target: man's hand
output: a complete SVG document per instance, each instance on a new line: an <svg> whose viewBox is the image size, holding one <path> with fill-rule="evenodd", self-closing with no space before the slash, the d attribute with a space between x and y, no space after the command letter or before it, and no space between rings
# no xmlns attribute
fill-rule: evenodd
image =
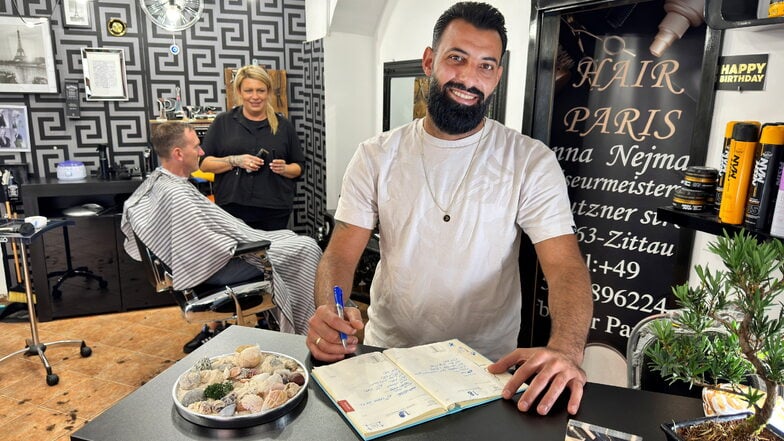
<svg viewBox="0 0 784 441"><path fill-rule="evenodd" d="M364 325L359 309L354 307L344 307L345 320L341 320L338 316L334 305L322 305L317 308L315 314L309 319L309 330L306 338L307 346L314 357L319 360L330 362L341 360L348 354L355 353L358 339L355 335L358 330L363 329ZM339 331L347 335L347 348L343 347L340 337Z"/></svg>
<svg viewBox="0 0 784 441"><path fill-rule="evenodd" d="M519 348L488 366L489 373L501 373L513 366L519 366L515 372L512 379L506 385L502 394L503 398L510 399L521 385L534 375L535 377L518 402L518 409L523 412L528 411L535 399L550 385L546 392L542 397L536 409L539 414L546 415L551 409L557 399L566 387L571 391L567 409L572 416L577 413L583 394L583 387L587 381L585 372L570 358L564 353L548 348L539 347L537 348Z"/></svg>

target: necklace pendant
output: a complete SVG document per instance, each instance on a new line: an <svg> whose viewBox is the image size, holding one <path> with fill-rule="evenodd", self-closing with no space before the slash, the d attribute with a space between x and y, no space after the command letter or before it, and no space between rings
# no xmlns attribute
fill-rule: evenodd
<svg viewBox="0 0 784 441"><path fill-rule="evenodd" d="M447 214L446 213L443 217L443 221L445 222L449 222L451 219L451 217Z"/></svg>

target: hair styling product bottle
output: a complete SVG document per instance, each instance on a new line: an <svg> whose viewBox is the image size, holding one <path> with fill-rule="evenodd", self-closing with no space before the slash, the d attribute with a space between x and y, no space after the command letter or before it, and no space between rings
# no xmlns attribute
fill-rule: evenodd
<svg viewBox="0 0 784 441"><path fill-rule="evenodd" d="M773 236L780 238L784 238L784 179L779 178L779 186L776 200L774 210L772 215L770 233Z"/></svg>
<svg viewBox="0 0 784 441"><path fill-rule="evenodd" d="M760 122L756 121L729 121L726 125L724 141L717 181L716 182L716 188L714 202L715 200L715 212L718 213L720 208L721 203L726 172L727 162L732 141L732 135L735 124L744 123L754 124L758 127L760 126Z"/></svg>
<svg viewBox="0 0 784 441"><path fill-rule="evenodd" d="M755 124L739 123L734 126L732 141L729 153L719 213L719 221L726 224L739 225L743 223L749 186L750 186L758 142L758 128Z"/></svg>
<svg viewBox="0 0 784 441"><path fill-rule="evenodd" d="M769 227L772 213L778 193L779 181L784 163L784 125L767 124L762 127L757 155L747 202L744 224L746 228L766 232Z"/></svg>

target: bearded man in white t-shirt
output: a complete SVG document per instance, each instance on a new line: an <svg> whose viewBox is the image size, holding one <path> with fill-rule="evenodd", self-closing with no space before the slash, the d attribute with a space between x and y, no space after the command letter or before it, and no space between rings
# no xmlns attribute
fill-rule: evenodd
<svg viewBox="0 0 784 441"><path fill-rule="evenodd" d="M346 321L336 315L333 286L351 291L355 268L373 229L378 226L380 238L380 260L371 285L367 324L363 344L382 347L404 347L457 338L496 362L488 368L496 374L519 365L503 394L508 400L522 383L535 376L517 404L520 411L527 411L538 395L543 394L536 411L546 415L560 394L569 388L568 412L577 413L587 376L580 367L592 314L590 279L574 233L574 224L562 171L552 151L545 145L484 116L491 96L502 75L501 61L507 41L503 15L487 4L467 2L454 5L439 18L434 30L432 46L424 50L422 66L430 81L427 116L362 142L347 168L335 217L337 223L318 269L315 297L318 307L310 322L307 344L315 359L336 362L357 349L356 331L364 327L358 309L346 308ZM520 239L523 232L532 240L548 285L552 332L546 347L516 348L521 321L521 285L518 261ZM347 335L347 347L342 344L339 331Z"/></svg>

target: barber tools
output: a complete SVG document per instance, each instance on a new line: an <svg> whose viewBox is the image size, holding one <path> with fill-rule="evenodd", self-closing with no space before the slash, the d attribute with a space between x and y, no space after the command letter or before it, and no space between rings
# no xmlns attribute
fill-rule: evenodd
<svg viewBox="0 0 784 441"><path fill-rule="evenodd" d="M114 179L121 180L130 180L133 176L133 171L127 166L121 163L115 162L112 167L111 175Z"/></svg>
<svg viewBox="0 0 784 441"><path fill-rule="evenodd" d="M18 233L24 235L28 235L32 234L35 230L35 226L28 222L16 222L6 225L0 227L0 233Z"/></svg>
<svg viewBox="0 0 784 441"><path fill-rule="evenodd" d="M257 157L263 160L265 165L268 165L271 160L270 156L270 152L265 149L265 148L261 147L255 155ZM245 169L246 173L252 173L252 171Z"/></svg>
<svg viewBox="0 0 784 441"><path fill-rule="evenodd" d="M24 218L24 222L30 223L31 224L37 229L42 228L47 225L48 221L48 218L44 216L28 216Z"/></svg>
<svg viewBox="0 0 784 441"><path fill-rule="evenodd" d="M269 160L269 158L270 152L265 149L265 148L261 147L255 156L263 160L264 160L266 164Z"/></svg>
<svg viewBox="0 0 784 441"><path fill-rule="evenodd" d="M9 200L8 189L13 181L12 173L8 170L5 170L2 174L2 192L0 192L0 196L3 200L5 204L7 222L16 217L12 210L12 208ZM16 279L20 284L22 281L22 276L21 272L20 259L15 241L11 241L15 270Z"/></svg>
<svg viewBox="0 0 784 441"><path fill-rule="evenodd" d="M99 175L100 179L105 180L110 180L110 170L108 154L108 145L102 144L97 147L99 154Z"/></svg>
<svg viewBox="0 0 784 441"><path fill-rule="evenodd" d="M152 154L152 145L143 151L142 175L143 179L144 178L148 177L150 173L156 168L155 162L155 155Z"/></svg>

